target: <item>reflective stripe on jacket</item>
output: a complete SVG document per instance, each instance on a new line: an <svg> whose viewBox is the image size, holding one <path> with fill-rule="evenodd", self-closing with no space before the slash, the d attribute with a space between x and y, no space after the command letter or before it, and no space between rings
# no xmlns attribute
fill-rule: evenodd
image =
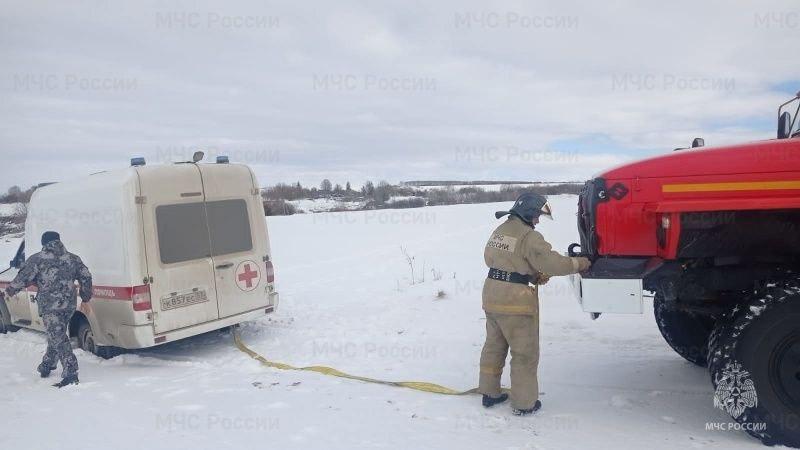
<svg viewBox="0 0 800 450"><path fill-rule="evenodd" d="M542 276L548 277L578 273L578 261L574 258L564 256L553 250L551 246L541 234L515 216L511 216L493 232L485 247L484 256L486 265L491 268L531 275L534 280ZM484 311L506 314L538 315L538 301L537 286L529 286L486 278L482 295Z"/></svg>

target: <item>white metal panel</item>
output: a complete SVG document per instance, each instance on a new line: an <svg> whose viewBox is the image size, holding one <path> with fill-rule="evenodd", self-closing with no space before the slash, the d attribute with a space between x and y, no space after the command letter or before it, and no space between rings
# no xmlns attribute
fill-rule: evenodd
<svg viewBox="0 0 800 450"><path fill-rule="evenodd" d="M643 294L642 279L608 279L584 278L579 273L570 277L574 293L585 312L600 313L643 314Z"/></svg>

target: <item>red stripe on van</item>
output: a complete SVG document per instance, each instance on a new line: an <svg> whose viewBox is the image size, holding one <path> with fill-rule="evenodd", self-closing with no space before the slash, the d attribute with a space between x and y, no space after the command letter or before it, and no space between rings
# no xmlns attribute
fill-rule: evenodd
<svg viewBox="0 0 800 450"><path fill-rule="evenodd" d="M133 295L143 293L149 292L149 286L145 285L125 287L115 286L108 286L96 285L92 287L92 297L100 299L123 300L130 301L133 297ZM0 282L0 289L6 289L10 284L10 282ZM34 286L30 286L25 289L29 292L36 292L39 290Z"/></svg>
<svg viewBox="0 0 800 450"><path fill-rule="evenodd" d="M93 298L98 298L118 300L131 300L135 294L149 293L149 285L140 285L138 286L125 287L109 286L93 286L92 290L93 292Z"/></svg>
<svg viewBox="0 0 800 450"><path fill-rule="evenodd" d="M100 286L92 286L92 298L98 298L120 300L131 300L133 293L133 287Z"/></svg>

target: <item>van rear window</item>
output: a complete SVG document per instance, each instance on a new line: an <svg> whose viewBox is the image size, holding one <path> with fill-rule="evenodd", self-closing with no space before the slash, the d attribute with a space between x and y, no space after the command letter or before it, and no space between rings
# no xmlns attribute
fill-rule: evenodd
<svg viewBox="0 0 800 450"><path fill-rule="evenodd" d="M202 202L170 205L161 205L156 208L156 219L161 262L167 264L209 257L211 255L205 207Z"/></svg>
<svg viewBox="0 0 800 450"><path fill-rule="evenodd" d="M253 247L249 219L246 202L242 199L227 200L156 206L156 221L161 263L168 264L251 250Z"/></svg>
<svg viewBox="0 0 800 450"><path fill-rule="evenodd" d="M253 249L250 225L246 202L242 199L232 199L234 200L211 201L206 203L208 222L211 244L211 254L215 256L251 250Z"/></svg>

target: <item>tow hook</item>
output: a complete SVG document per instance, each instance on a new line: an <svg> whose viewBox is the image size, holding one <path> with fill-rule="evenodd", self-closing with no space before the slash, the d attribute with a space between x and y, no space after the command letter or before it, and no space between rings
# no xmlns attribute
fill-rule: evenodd
<svg viewBox="0 0 800 450"><path fill-rule="evenodd" d="M589 253L583 252L582 249L581 244L577 243L569 244L567 251L567 255L571 257L584 257L590 259L593 263L597 257ZM575 249L579 249L576 251Z"/></svg>

